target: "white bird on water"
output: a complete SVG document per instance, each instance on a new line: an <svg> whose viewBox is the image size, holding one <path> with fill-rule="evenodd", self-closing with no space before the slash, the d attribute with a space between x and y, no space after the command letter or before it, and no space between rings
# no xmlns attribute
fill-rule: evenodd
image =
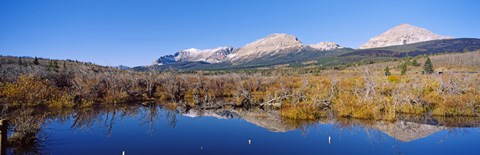
<svg viewBox="0 0 480 155"><path fill-rule="evenodd" d="M251 144L251 140L249 138L248 143L249 144Z"/></svg>
<svg viewBox="0 0 480 155"><path fill-rule="evenodd" d="M329 136L328 139L328 143L331 144L331 136Z"/></svg>

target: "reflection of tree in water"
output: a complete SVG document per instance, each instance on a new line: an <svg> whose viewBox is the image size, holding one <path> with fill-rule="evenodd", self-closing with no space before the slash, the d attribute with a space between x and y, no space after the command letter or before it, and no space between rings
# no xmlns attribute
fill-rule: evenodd
<svg viewBox="0 0 480 155"><path fill-rule="evenodd" d="M396 139L393 153L398 154L402 153L398 143L403 140L413 140L418 139L440 130L434 129L449 130L448 135L457 135L463 133L465 134L467 130L458 129L455 127L478 127L480 123L480 119L474 118L458 118L405 117L395 122L387 122L371 120L361 120L345 118L338 118L326 117L313 120L298 120L286 119L278 115L278 111L266 109L257 109L253 108L249 109L234 108L214 109L209 110L201 109L179 110L174 107L160 107L154 103L148 103L144 104L121 104L90 108L62 109L25 108L9 109L3 107L0 113L2 118L7 118L11 124L10 128L13 133L8 140L10 149L16 154L42 154L41 149L45 144L47 140L42 131L42 126L50 120L62 123L68 123L72 122L71 128L77 130L90 130L96 126L104 126L107 136L112 133L116 122L122 121L125 118L139 117L143 125L149 126L147 133L153 133L160 115L167 121L168 127L175 128L177 122L178 114L194 116L199 116L201 115L225 119L234 118L241 118L251 123L274 132L285 132L297 129L301 130L303 135L307 134L309 129L314 128L320 124L333 124L335 128L340 131L347 130L354 132L360 132L357 130L364 130L368 139L373 143L380 142L386 139L386 134Z"/></svg>
<svg viewBox="0 0 480 155"><path fill-rule="evenodd" d="M142 124L145 124L149 126L149 130L147 131L149 134L153 134L155 130L155 124L156 120L158 117L158 107L155 102L150 102L145 104L146 112L144 112L144 114L142 118L144 123Z"/></svg>
<svg viewBox="0 0 480 155"><path fill-rule="evenodd" d="M141 119L144 120L142 124L147 125L148 125L149 129L147 132L150 134L154 133L157 120L159 119L160 113L164 113L165 115L165 119L167 122L167 126L171 128L175 128L177 120L177 116L176 116L178 112L174 108L170 107L160 107L154 102L147 102L149 103L144 103L142 104L144 109L144 114Z"/></svg>
<svg viewBox="0 0 480 155"><path fill-rule="evenodd" d="M88 129L92 127L98 119L102 112L98 110L88 109L81 109L74 113L73 113L72 117L74 121L71 127L73 129Z"/></svg>
<svg viewBox="0 0 480 155"><path fill-rule="evenodd" d="M42 149L48 141L47 132L42 126L44 126L45 122L52 121L63 123L73 120L72 129L83 130L90 130L96 124L105 126L107 134L108 136L112 132L115 122L124 118L137 115L141 106L124 105L120 106L113 105L104 107L90 108L66 109L27 108L26 107L14 108L1 107L0 117L9 120L9 129L11 134L8 138L8 150L12 151L13 154L42 154Z"/></svg>
<svg viewBox="0 0 480 155"><path fill-rule="evenodd" d="M104 124L106 128L107 126L107 135L110 136L111 136L113 128L115 121L116 111L118 111L114 108L110 114L110 111L107 111L106 114L106 118L104 120Z"/></svg>
<svg viewBox="0 0 480 155"><path fill-rule="evenodd" d="M283 124L290 127L290 128L299 129L301 132L303 136L307 136L309 127L310 128L314 128L317 125L318 121L316 120L295 120L286 118L282 118L281 120L282 124Z"/></svg>
<svg viewBox="0 0 480 155"><path fill-rule="evenodd" d="M447 131L447 133L443 135L442 139L438 141L438 143L442 143L446 141L451 137L465 136L469 136L467 135L470 134L470 131L464 128L448 128Z"/></svg>
<svg viewBox="0 0 480 155"><path fill-rule="evenodd" d="M339 131L349 131L353 133L356 132L364 132L366 136L366 138L372 147L373 147L374 143L382 142L386 140L385 139L384 134L378 130L375 129L375 123L378 121L372 120L357 119L345 118L336 118L333 123L335 128Z"/></svg>
<svg viewBox="0 0 480 155"><path fill-rule="evenodd" d="M8 145L12 150L14 154L41 154L42 143L45 141L44 137L39 134L41 128L45 121L45 115L35 115L34 110L30 109L26 109L22 108L13 114L14 117L5 117L9 120L10 128L13 133L8 139Z"/></svg>
<svg viewBox="0 0 480 155"><path fill-rule="evenodd" d="M393 154L398 155L402 155L405 153L402 153L399 143L399 141L395 140L393 148Z"/></svg>
<svg viewBox="0 0 480 155"><path fill-rule="evenodd" d="M112 105L111 106L99 107L95 108L83 109L79 109L72 113L72 118L75 120L71 127L73 129L83 129L87 130L91 129L95 124L106 127L106 134L110 136L113 131L113 129L116 122L128 117L137 115L140 111L140 106Z"/></svg>
<svg viewBox="0 0 480 155"><path fill-rule="evenodd" d="M176 111L168 110L166 112L166 119L168 123L168 126L171 128L175 128L176 126L177 118L176 114L177 116L177 112Z"/></svg>
<svg viewBox="0 0 480 155"><path fill-rule="evenodd" d="M480 119L477 117L434 117L435 120L438 125L452 127L479 127L480 125Z"/></svg>

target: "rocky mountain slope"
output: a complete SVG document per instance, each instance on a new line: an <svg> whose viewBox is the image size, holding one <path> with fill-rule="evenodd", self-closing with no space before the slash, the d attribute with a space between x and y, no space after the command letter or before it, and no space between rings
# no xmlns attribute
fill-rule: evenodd
<svg viewBox="0 0 480 155"><path fill-rule="evenodd" d="M435 40L447 39L451 39L452 37L437 35L426 29L414 26L407 24L401 24L379 35L372 38L366 43L362 45L359 49L366 49L382 47L398 45L403 45L421 42Z"/></svg>
<svg viewBox="0 0 480 155"><path fill-rule="evenodd" d="M237 63L247 62L252 60L270 56L285 54L299 51L307 47L319 51L323 51L334 50L343 47L333 42L321 42L317 44L309 45L303 45L295 36L286 34L276 33L257 40L253 42L249 43L242 47L235 49L229 46L225 47L220 47L213 49L204 49L204 50L192 48L180 51L172 55L165 55L154 61L154 64L160 65L171 64L182 62L203 62L211 64L226 62Z"/></svg>
<svg viewBox="0 0 480 155"><path fill-rule="evenodd" d="M172 55L169 55L163 56L156 60L154 63L155 64L161 65L166 64L171 64L177 62L198 62L217 63L222 62L226 60L227 56L233 52L233 47L227 46L225 47L220 47L213 49L202 49L204 50L192 48L184 50L183 50Z"/></svg>
<svg viewBox="0 0 480 155"><path fill-rule="evenodd" d="M234 62L237 61L246 61L262 57L262 56L274 54L280 52L286 52L298 49L302 47L302 44L295 36L286 34L272 34L268 36L248 44L238 50L234 53L228 56L229 60Z"/></svg>

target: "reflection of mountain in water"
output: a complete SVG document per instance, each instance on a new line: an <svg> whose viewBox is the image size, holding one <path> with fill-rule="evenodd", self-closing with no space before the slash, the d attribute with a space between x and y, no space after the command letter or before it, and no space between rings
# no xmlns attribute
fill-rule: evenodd
<svg viewBox="0 0 480 155"><path fill-rule="evenodd" d="M294 130L306 125L315 124L338 124L339 122L332 118L325 118L321 120L309 121L301 121L286 119L281 117L278 110L258 109L259 108L247 109L238 109L233 108L229 109L215 110L191 109L187 110L183 109L179 111L183 116L194 117L204 116L213 117L221 119L241 118L248 122L273 132L286 132ZM432 134L450 128L446 126L435 124L435 122L416 121L411 119L407 120L401 120L394 122L380 121L368 123L360 123L358 121L351 119L342 119L341 124L344 126L358 126L376 129L400 141L407 142L427 137Z"/></svg>
<svg viewBox="0 0 480 155"><path fill-rule="evenodd" d="M252 109L248 110L238 109L240 110L235 110L235 111L241 118L250 123L254 124L258 126L266 129L273 132L285 132L293 130L297 128L297 127L286 124L281 118L278 111L270 110L270 111L259 109Z"/></svg>
<svg viewBox="0 0 480 155"><path fill-rule="evenodd" d="M373 127L396 139L404 142L408 142L419 139L424 138L432 134L442 130L447 129L446 127L426 124L422 124L413 122L401 121L397 121L393 123L389 122L385 122L381 121L383 122L377 122Z"/></svg>
<svg viewBox="0 0 480 155"><path fill-rule="evenodd" d="M205 110L199 109L187 109L189 110L183 109L178 109L178 110L183 116L192 117L192 118L205 116L212 117L220 119L225 119L238 118L239 116L235 113L230 110L220 109Z"/></svg>
<svg viewBox="0 0 480 155"><path fill-rule="evenodd" d="M421 117L416 116L412 117L405 116L395 123L369 120L361 120L331 117L305 121L294 120L282 118L278 110L254 108L247 109L241 108L220 108L206 110L198 108L189 108L178 106L159 106L155 103L141 103L143 104L117 105L113 105L102 107L91 108L67 109L62 110L38 108L21 108L8 111L4 118L9 120L9 127L13 132L8 138L8 148L12 154L42 154L42 148L48 139L41 134L44 123L53 120L61 123L72 122L71 128L75 130L88 130L93 129L96 125L101 124L104 129L106 134L111 134L116 122L118 122L126 118L141 116L139 121L150 127L148 132L153 132L157 123L159 118L164 117L167 121L169 127L175 128L178 114L184 115L188 117L213 117L221 119L225 119L240 118L248 122L273 132L286 132L298 129L308 129L308 126L319 124L332 124L337 127L342 128L370 128L375 129L401 141L407 142L426 137L436 132L447 129L475 127L480 127L480 120L476 117L444 117L438 118L425 116Z"/></svg>
<svg viewBox="0 0 480 155"><path fill-rule="evenodd" d="M279 114L278 111L273 110L253 109L206 109L198 109L192 108L194 109L177 108L178 112L183 115L189 117L212 117L222 119L241 118L246 121L273 132L285 132L293 130L298 127L293 126L289 126L285 123L284 123Z"/></svg>

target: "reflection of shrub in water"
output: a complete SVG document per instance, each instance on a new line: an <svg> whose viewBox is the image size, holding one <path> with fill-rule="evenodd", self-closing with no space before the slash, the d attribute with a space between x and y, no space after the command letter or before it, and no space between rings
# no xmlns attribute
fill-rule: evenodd
<svg viewBox="0 0 480 155"><path fill-rule="evenodd" d="M328 112L323 110L319 110L317 107L311 106L297 107L287 106L283 106L280 111L280 116L291 119L304 120L314 120L322 117L326 117L328 116Z"/></svg>
<svg viewBox="0 0 480 155"><path fill-rule="evenodd" d="M480 119L477 117L447 117L435 116L434 118L438 123L438 125L449 127L479 127L480 125Z"/></svg>
<svg viewBox="0 0 480 155"><path fill-rule="evenodd" d="M363 127L369 128L373 128L373 127L377 121L376 120L366 119L355 119L351 118L337 117L335 123L336 127L344 129L346 128Z"/></svg>
<svg viewBox="0 0 480 155"><path fill-rule="evenodd" d="M329 118L325 117L313 119L294 119L286 118L282 117L281 121L287 126L292 128L299 129L302 131L302 134L306 133L308 128L316 125L320 122L328 122Z"/></svg>
<svg viewBox="0 0 480 155"><path fill-rule="evenodd" d="M8 144L13 150L14 154L39 154L40 152L41 144L43 140L38 134L42 125L44 122L45 115L34 115L32 109L23 109L19 110L17 114L10 116L15 116L10 118L10 127L13 133L8 139Z"/></svg>

